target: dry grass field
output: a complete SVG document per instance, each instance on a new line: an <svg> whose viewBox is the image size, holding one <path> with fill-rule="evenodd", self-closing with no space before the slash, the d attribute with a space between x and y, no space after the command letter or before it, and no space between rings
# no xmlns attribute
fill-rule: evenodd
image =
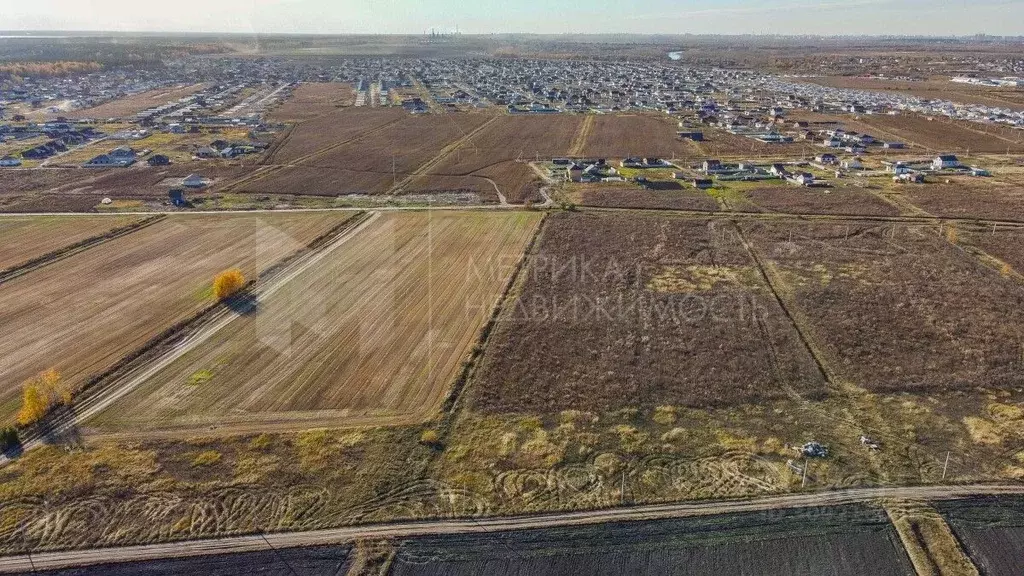
<svg viewBox="0 0 1024 576"><path fill-rule="evenodd" d="M0 415L7 420L18 406L21 382L48 368L56 368L70 384L82 384L163 331L212 302L209 287L215 273L237 265L250 277L301 248L349 216L336 213L313 214L218 216L201 215L175 216L134 233L110 241L0 285L0 354L6 361L0 365Z"/></svg>
<svg viewBox="0 0 1024 576"><path fill-rule="evenodd" d="M527 412L547 414L569 409L601 411L626 406L652 407L661 404L712 406L798 394L820 395L824 381L793 328L767 290L754 265L728 223L634 214L599 215L562 213L548 219L517 299L503 314L491 339L477 380L471 388L471 406L482 412Z"/></svg>
<svg viewBox="0 0 1024 576"><path fill-rule="evenodd" d="M903 194L914 204L927 212L936 216L951 218L976 218L1002 220L1024 221L1024 189L1019 185L1011 184L988 178L952 177L949 185L942 182L930 183L924 186L910 186L902 189Z"/></svg>
<svg viewBox="0 0 1024 576"><path fill-rule="evenodd" d="M932 225L893 225L887 224L766 222L743 224L757 251L767 260L785 300L790 302L798 319L841 380L871 391L910 391L927 392L988 386L1006 389L1021 386L1024 289L1015 281L984 265L954 243L958 233Z"/></svg>
<svg viewBox="0 0 1024 576"><path fill-rule="evenodd" d="M54 217L17 216L0 218L0 243L3 247L3 251L0 255L0 271L44 255L50 252L140 220L139 216Z"/></svg>
<svg viewBox="0 0 1024 576"><path fill-rule="evenodd" d="M734 198L729 199L731 205L737 209L755 211L809 214L829 214L879 216L895 216L900 212L895 206L864 190L850 186L840 188L822 189L795 187L787 184L777 186L761 187L739 191Z"/></svg>
<svg viewBox="0 0 1024 576"><path fill-rule="evenodd" d="M255 313L240 316L190 352L182 356L86 425L91 429L130 432L167 429L258 429L363 423L417 422L434 414L477 337L541 217L539 213L443 213L415 212L382 214L345 242L326 248L316 263L261 300Z"/></svg>
<svg viewBox="0 0 1024 576"><path fill-rule="evenodd" d="M600 184L582 185L569 193L569 197L578 203L585 206L605 207L650 208L713 211L718 210L718 204L713 197L703 191L692 189L658 191L645 189L638 186L629 186L622 183Z"/></svg>
<svg viewBox="0 0 1024 576"><path fill-rule="evenodd" d="M94 107L77 110L60 114L69 118L86 118L99 119L116 118L132 116L141 111L186 97L204 88L203 83L173 88L168 87L152 90L114 100Z"/></svg>
<svg viewBox="0 0 1024 576"><path fill-rule="evenodd" d="M331 82L319 83L300 83L293 91L290 97L272 110L267 115L268 120L275 122L301 122L313 119L335 111L337 108L351 106L356 98L352 84Z"/></svg>

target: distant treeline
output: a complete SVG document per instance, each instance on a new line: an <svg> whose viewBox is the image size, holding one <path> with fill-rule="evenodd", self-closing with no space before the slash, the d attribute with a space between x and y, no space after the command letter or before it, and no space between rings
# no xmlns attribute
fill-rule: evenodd
<svg viewBox="0 0 1024 576"><path fill-rule="evenodd" d="M97 65L103 68L121 67L125 66L150 69L162 67L165 60L177 58L191 54L214 54L227 52L231 49L217 41L191 43L145 39L80 38L50 39L29 38L0 39L0 66L67 63ZM65 72L90 72L89 68Z"/></svg>
<svg viewBox="0 0 1024 576"><path fill-rule="evenodd" d="M97 62L65 61L58 61L54 62L24 62L0 63L0 77L55 77L93 72L103 70L103 65Z"/></svg>

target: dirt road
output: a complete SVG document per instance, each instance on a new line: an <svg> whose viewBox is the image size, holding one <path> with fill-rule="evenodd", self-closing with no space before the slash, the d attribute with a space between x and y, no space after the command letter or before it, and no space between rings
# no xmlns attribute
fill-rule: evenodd
<svg viewBox="0 0 1024 576"><path fill-rule="evenodd" d="M0 557L0 573L12 573L105 563L240 552L348 542L356 539L399 538L427 535L503 532L510 530L549 528L610 522L652 520L778 509L839 505L885 499L945 500L979 496L1024 495L1024 484L1002 485L922 486L887 488L861 488L824 492L804 493L739 500L635 506L590 511L546 514L529 516L435 520L373 524L303 532L277 533L126 547L92 549Z"/></svg>

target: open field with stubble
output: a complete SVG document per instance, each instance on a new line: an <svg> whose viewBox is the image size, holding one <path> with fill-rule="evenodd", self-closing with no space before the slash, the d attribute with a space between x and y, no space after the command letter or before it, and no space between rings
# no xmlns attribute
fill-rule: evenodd
<svg viewBox="0 0 1024 576"><path fill-rule="evenodd" d="M42 256L53 251L105 233L109 231L142 220L141 216L51 217L14 216L0 218L0 243L3 247L3 251L0 255L0 271Z"/></svg>
<svg viewBox="0 0 1024 576"><path fill-rule="evenodd" d="M299 428L323 425L416 422L435 413L508 280L541 217L540 213L443 213L417 212L381 214L342 244L332 245L317 255L317 262L287 281L273 295L261 296L255 312L238 316L211 337L164 368L87 424L89 430L139 433L146 430L200 429L215 425L219 429Z"/></svg>
<svg viewBox="0 0 1024 576"><path fill-rule="evenodd" d="M6 360L0 367L0 414L6 421L18 406L21 382L44 370L55 367L69 383L80 386L173 325L213 303L209 289L213 276L225 268L238 267L251 278L347 219L347 213L211 216L207 215L174 216L138 231L112 240L0 285L0 355Z"/></svg>

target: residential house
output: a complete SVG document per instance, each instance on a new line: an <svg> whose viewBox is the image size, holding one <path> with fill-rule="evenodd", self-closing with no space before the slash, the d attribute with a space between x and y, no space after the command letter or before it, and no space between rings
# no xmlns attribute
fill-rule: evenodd
<svg viewBox="0 0 1024 576"><path fill-rule="evenodd" d="M713 187L713 180L697 178L692 180L693 186L698 189L709 189Z"/></svg>
<svg viewBox="0 0 1024 576"><path fill-rule="evenodd" d="M837 157L833 154L829 153L820 154L815 157L816 162L822 164L829 165L836 164L838 161Z"/></svg>
<svg viewBox="0 0 1024 576"><path fill-rule="evenodd" d="M714 159L707 159L702 164L702 171L708 174L719 171L723 168L720 160Z"/></svg>
<svg viewBox="0 0 1024 576"><path fill-rule="evenodd" d="M189 188L201 188L207 185L207 180L197 173L193 173L186 177L183 181L183 185Z"/></svg>
<svg viewBox="0 0 1024 576"><path fill-rule="evenodd" d="M950 168L959 168L961 165L958 159L955 155L939 155L933 159L932 164L933 169L938 170Z"/></svg>
<svg viewBox="0 0 1024 576"><path fill-rule="evenodd" d="M577 163L573 163L566 168L566 180L573 182L582 182L582 178L584 169L583 166Z"/></svg>
<svg viewBox="0 0 1024 576"><path fill-rule="evenodd" d="M146 160L147 164L151 166L165 166L170 164L170 159L165 155L157 154L150 157Z"/></svg>
<svg viewBox="0 0 1024 576"><path fill-rule="evenodd" d="M101 154L91 159L84 164L85 167L106 167L123 166L123 164L119 161L107 154Z"/></svg>

